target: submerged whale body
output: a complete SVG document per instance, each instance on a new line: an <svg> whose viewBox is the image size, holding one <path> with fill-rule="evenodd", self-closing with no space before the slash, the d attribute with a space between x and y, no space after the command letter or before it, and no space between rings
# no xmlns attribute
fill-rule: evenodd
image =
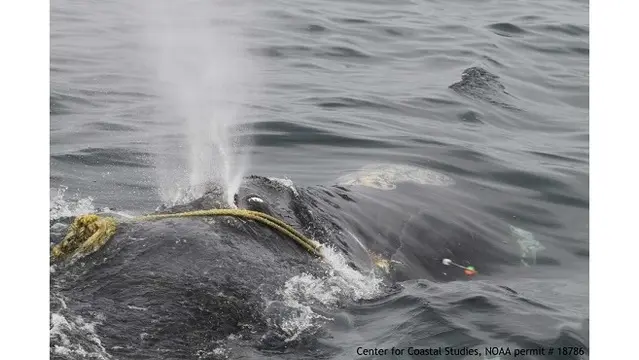
<svg viewBox="0 0 639 360"><path fill-rule="evenodd" d="M115 236L96 252L76 260L54 263L51 276L51 300L52 326L57 329L51 340L51 352L54 357L69 358L69 352L91 349L119 359L140 358L157 359L214 358L227 356L216 352L219 343L228 339L241 339L244 346L266 351L275 351L297 346L307 346L315 337L303 337L285 321L292 311L305 315L306 306L287 306L282 289L292 277L321 278L333 270L322 260L312 256L297 244L270 229L251 221L225 216L221 217L176 218L145 222L120 222ZM298 188L268 178L252 176L247 178L235 198L236 206L270 214L286 222L305 235L348 255L349 267L362 273L372 272L376 256L392 260L393 268L386 282L420 278L442 281L463 279L464 275L443 266L440 259L450 257L461 263L472 262L484 275L498 270L502 266L519 264L517 251L507 251L496 245L503 243L507 225L494 226L481 213L473 213L444 200L451 195L444 187L417 188L418 184L404 184L411 193L410 198L394 192L369 187L345 186ZM190 203L160 210L165 213L227 207L219 187L211 187L202 197ZM72 330L90 332L80 344L69 344ZM360 295L329 300L332 306L345 306ZM348 282L330 284L320 292Z"/></svg>

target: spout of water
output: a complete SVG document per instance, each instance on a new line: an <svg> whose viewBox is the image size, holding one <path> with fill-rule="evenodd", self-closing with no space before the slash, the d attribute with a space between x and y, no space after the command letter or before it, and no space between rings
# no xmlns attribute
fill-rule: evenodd
<svg viewBox="0 0 639 360"><path fill-rule="evenodd" d="M158 155L156 167L159 175L159 194L175 194L177 189L197 189L200 184L213 181L223 186L228 205L233 206L232 196L238 189L248 164L248 135L239 133L247 128L246 105L249 101L249 95L257 88L255 63L248 50L248 39L245 35L246 26L253 20L246 8L248 4L222 0L178 2L167 0L144 0L136 4L142 9L139 19L144 28L143 47L143 59L150 69L154 88L162 106L156 119L164 122L167 136L158 140ZM192 193L196 197L202 194ZM245 139L241 144L239 138Z"/></svg>

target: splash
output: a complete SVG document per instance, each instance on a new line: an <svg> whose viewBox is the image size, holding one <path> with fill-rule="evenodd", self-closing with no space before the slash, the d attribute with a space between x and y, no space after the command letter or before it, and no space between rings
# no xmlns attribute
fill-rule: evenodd
<svg viewBox="0 0 639 360"><path fill-rule="evenodd" d="M373 269L366 273L360 272L349 266L346 256L332 247L328 246L322 248L322 253L328 266L326 273L322 276L316 276L306 273L294 276L287 281L279 293L283 300L280 306L284 308L280 310L277 325L287 336L284 342L290 342L296 340L304 335L310 335L320 327L322 323L331 319L314 312L313 307L315 306L327 309L338 307L350 302L375 298L382 294L383 279L377 276Z"/></svg>
<svg viewBox="0 0 639 360"><path fill-rule="evenodd" d="M87 197L82 197L77 193L69 198L65 195L68 187L64 186L60 186L55 192L51 191L52 195L50 202L50 222L52 222L52 231L61 231L56 227L63 226L64 231L66 231L67 225L63 225L54 221L67 217L74 217L91 213L107 213L130 219L135 217L137 215L124 211L111 209L107 207L100 208L96 208L93 203L93 198L89 196Z"/></svg>
<svg viewBox="0 0 639 360"><path fill-rule="evenodd" d="M75 316L69 312L64 301L61 297L53 296L60 304L60 309L56 312L51 312L50 317L50 337L51 347L50 352L52 356L65 359L76 359L78 358L87 359L109 360L113 358L107 352L96 332L95 327L101 322L90 322L79 316Z"/></svg>
<svg viewBox="0 0 639 360"><path fill-rule="evenodd" d="M66 186L60 186L50 201L50 221L58 219L62 217L68 217L77 216L82 214L91 213L95 211L93 203L93 198L89 197L76 199L65 199L65 194L68 189Z"/></svg>
<svg viewBox="0 0 639 360"><path fill-rule="evenodd" d="M309 303L316 303L328 306L337 306L347 301L357 301L367 299L372 299L381 294L383 281L372 268L367 274L354 269L348 265L348 260L345 255L330 246L324 246L321 251L325 261L328 265L328 269L323 277L317 277L307 274L298 275L290 279L285 285L283 292L286 298L294 298Z"/></svg>
<svg viewBox="0 0 639 360"><path fill-rule="evenodd" d="M156 163L160 193L165 203L175 203L182 199L188 200L202 195L203 184L213 182L223 185L227 202L232 203L233 194L237 192L248 164L249 142L245 133L247 125L247 106L252 90L256 89L256 66L248 51L248 43L243 31L252 18L249 4L220 0L179 2L173 1L146 0L140 3L144 36L142 51L145 63L150 65L154 88L160 100L161 111L154 121L161 121L167 133L165 137L156 139L158 154Z"/></svg>

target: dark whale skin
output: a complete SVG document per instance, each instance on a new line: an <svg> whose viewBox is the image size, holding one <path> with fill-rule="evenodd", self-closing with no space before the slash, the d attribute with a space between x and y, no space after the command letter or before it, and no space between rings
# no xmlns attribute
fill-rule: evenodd
<svg viewBox="0 0 639 360"><path fill-rule="evenodd" d="M100 315L99 337L103 345L114 358L157 359L194 359L196 350L205 352L215 348L215 342L232 334L253 340L257 346L270 346L285 335L269 331L264 299L276 299L276 291L292 276L303 273L320 275L324 270L320 259L312 256L293 241L260 224L231 217L165 219L152 221L120 221L115 236L95 253L75 261L58 263L51 277L51 313L63 310L90 320ZM258 193L266 199L272 198L269 204L272 212L304 233L302 224L310 220L308 212L298 219L293 209L301 211L291 190L262 178L258 180L253 177L241 191L241 196ZM158 211L162 214L219 207L224 207L220 190L214 187L202 197L188 204Z"/></svg>
<svg viewBox="0 0 639 360"><path fill-rule="evenodd" d="M75 261L57 263L51 275L51 312L76 316L101 324L95 328L102 347L116 359L192 359L213 351L219 342L231 336L238 337L256 351L279 351L293 345L275 324L281 319L278 290L293 276L305 273L320 277L329 269L327 264L312 256L297 244L269 228L251 221L228 217L199 217L141 221L121 220L115 236L98 251ZM464 265L472 264L483 274L494 274L509 266L519 266L518 246L504 247L503 243L510 241L508 225L476 209L468 198L458 196L453 189L401 184L392 192L361 187L321 186L295 189L264 177L247 177L235 198L237 206L267 212L285 221L308 237L332 246L349 257L351 268L370 271L370 254L374 253L398 262L386 280L392 292L393 283L413 279L426 279L439 282L462 280L466 275L442 264L442 258L451 258ZM222 191L211 185L203 196L185 205L160 209L157 213L171 213L214 208L227 208ZM63 235L60 224L53 224L51 237L54 243ZM52 337L52 348L65 340ZM540 254L538 261L553 261ZM258 197L258 207L250 199Z"/></svg>

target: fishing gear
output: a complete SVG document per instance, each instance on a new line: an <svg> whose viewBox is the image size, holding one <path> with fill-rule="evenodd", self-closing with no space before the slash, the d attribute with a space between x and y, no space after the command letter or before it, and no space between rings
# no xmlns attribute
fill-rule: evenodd
<svg viewBox="0 0 639 360"><path fill-rule="evenodd" d="M471 277L477 274L477 272L473 266L469 266L465 267L456 263L449 259L445 258L442 261L443 264L447 266L454 266L464 270L464 274L465 274L470 277Z"/></svg>

